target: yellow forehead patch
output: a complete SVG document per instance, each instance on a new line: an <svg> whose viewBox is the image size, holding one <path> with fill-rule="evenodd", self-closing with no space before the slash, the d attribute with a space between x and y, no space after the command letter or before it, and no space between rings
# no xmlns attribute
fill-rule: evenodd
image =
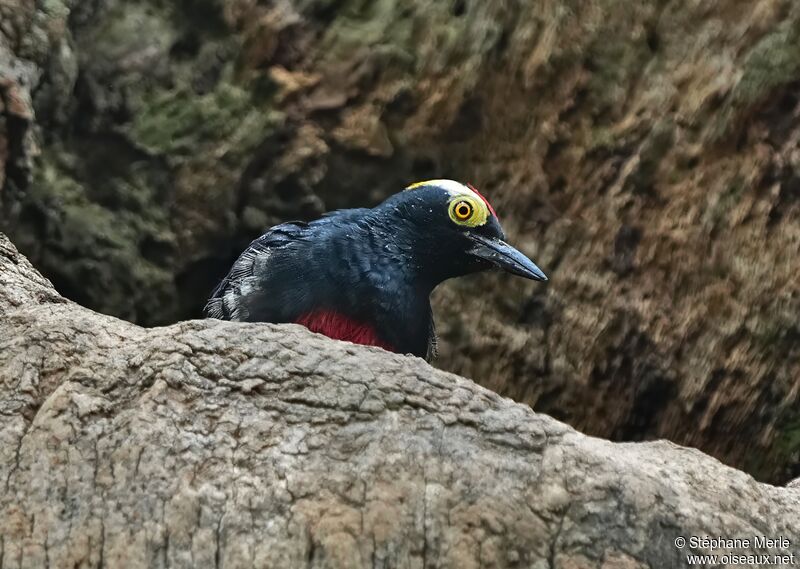
<svg viewBox="0 0 800 569"><path fill-rule="evenodd" d="M405 190L412 190L424 187L435 187L444 190L450 197L448 208L448 212L452 221L460 225L471 227L484 225L488 220L490 216L490 212L483 198L467 186L454 180L444 179L433 179L415 183L406 187ZM472 210L471 216L466 219L461 219L455 215L455 208L459 202L463 202L467 202Z"/></svg>
<svg viewBox="0 0 800 569"><path fill-rule="evenodd" d="M467 186L457 181L448 179L432 179L414 183L406 187L405 190L412 190L428 186L436 187L441 189L452 195L457 194L474 194L474 192Z"/></svg>
<svg viewBox="0 0 800 569"><path fill-rule="evenodd" d="M433 180L425 180L427 181L422 181L414 183L406 187L405 190L411 190L419 188L425 186L430 185L434 185L430 183L435 181Z"/></svg>

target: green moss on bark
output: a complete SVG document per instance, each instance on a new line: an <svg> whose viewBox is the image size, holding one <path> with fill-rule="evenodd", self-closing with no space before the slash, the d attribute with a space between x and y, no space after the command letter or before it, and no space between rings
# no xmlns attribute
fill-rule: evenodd
<svg viewBox="0 0 800 569"><path fill-rule="evenodd" d="M216 147L240 154L250 153L269 130L269 126L274 117L267 109L260 108L253 104L250 93L245 89L223 81L210 93L200 96L185 89L155 93L146 99L133 120L130 130L131 140L151 153L181 156L190 156L200 150Z"/></svg>
<svg viewBox="0 0 800 569"><path fill-rule="evenodd" d="M775 89L800 79L800 21L788 22L760 40L747 55L742 76L732 93L732 101L739 106L748 106L758 102L766 95Z"/></svg>

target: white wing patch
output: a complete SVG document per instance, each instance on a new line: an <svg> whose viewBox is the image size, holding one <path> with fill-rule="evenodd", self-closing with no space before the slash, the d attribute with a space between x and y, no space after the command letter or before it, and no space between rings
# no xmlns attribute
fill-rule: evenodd
<svg viewBox="0 0 800 569"><path fill-rule="evenodd" d="M227 285L223 294L219 297L210 299L206 308L207 314L213 318L228 319L235 321L244 321L249 317L249 313L242 300L258 288L259 279L257 275L265 273L273 252L270 248L256 243L243 252L234 264L227 278Z"/></svg>

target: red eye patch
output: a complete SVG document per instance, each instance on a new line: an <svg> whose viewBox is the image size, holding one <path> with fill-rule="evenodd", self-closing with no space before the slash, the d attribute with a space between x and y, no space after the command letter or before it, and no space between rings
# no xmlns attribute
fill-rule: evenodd
<svg viewBox="0 0 800 569"><path fill-rule="evenodd" d="M486 198L471 184L467 183L468 187L479 196L486 205L493 216L497 217L495 210Z"/></svg>

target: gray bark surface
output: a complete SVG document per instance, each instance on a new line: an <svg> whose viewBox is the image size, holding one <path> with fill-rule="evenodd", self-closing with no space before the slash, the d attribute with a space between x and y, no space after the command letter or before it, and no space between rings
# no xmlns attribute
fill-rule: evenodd
<svg viewBox="0 0 800 569"><path fill-rule="evenodd" d="M94 312L62 299L0 233L0 567L421 567L606 567L686 567L686 552L673 545L677 536L787 537L790 548L732 550L736 553L800 554L800 488L781 488L762 483L695 450L664 442L618 444L587 436L453 374L434 369L421 360L322 338L298 327L196 320L150 330Z"/></svg>
<svg viewBox="0 0 800 569"><path fill-rule="evenodd" d="M440 339L437 367L478 380L482 385L595 436L624 442L663 438L695 447L766 482L781 484L800 475L800 283L797 257L800 229L800 3L796 0L549 0L545 1L413 0L183 0L0 0L0 228L67 299L147 327L198 318L210 293L248 243L274 224L295 219L310 220L336 208L372 206L414 181L450 176L476 185L494 203L510 241L538 262L552 280L546 287L498 274L452 280L437 290L432 303Z"/></svg>

